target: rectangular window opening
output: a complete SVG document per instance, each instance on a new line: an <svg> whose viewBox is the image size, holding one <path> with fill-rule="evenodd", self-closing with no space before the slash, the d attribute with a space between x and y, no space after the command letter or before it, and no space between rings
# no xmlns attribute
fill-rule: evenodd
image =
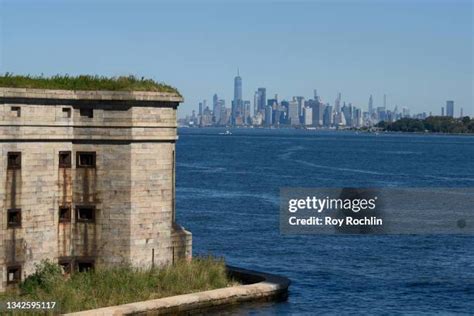
<svg viewBox="0 0 474 316"><path fill-rule="evenodd" d="M96 166L96 153L94 152L77 152L76 161L77 167L80 168L95 168Z"/></svg>
<svg viewBox="0 0 474 316"><path fill-rule="evenodd" d="M84 117L93 118L93 109L89 108L81 108L80 111L80 116Z"/></svg>
<svg viewBox="0 0 474 316"><path fill-rule="evenodd" d="M76 220L77 222L94 223L95 221L95 207L91 206L78 206L76 209Z"/></svg>
<svg viewBox="0 0 474 316"><path fill-rule="evenodd" d="M59 167L62 168L71 168L71 151L60 151L59 154Z"/></svg>
<svg viewBox="0 0 474 316"><path fill-rule="evenodd" d="M87 272L93 270L95 265L94 260L76 260L76 270L79 272Z"/></svg>
<svg viewBox="0 0 474 316"><path fill-rule="evenodd" d="M8 209L7 214L7 227L10 228L16 228L21 227L21 209Z"/></svg>
<svg viewBox="0 0 474 316"><path fill-rule="evenodd" d="M71 108L62 108L63 119L64 118L71 118Z"/></svg>
<svg viewBox="0 0 474 316"><path fill-rule="evenodd" d="M8 156L7 169L21 169L21 152L8 152Z"/></svg>
<svg viewBox="0 0 474 316"><path fill-rule="evenodd" d="M59 208L59 222L70 222L71 220L71 216L70 207L66 206L63 206Z"/></svg>
<svg viewBox="0 0 474 316"><path fill-rule="evenodd" d="M62 270L64 275L66 275L71 274L72 270L72 260L68 259L60 259L59 258L58 263Z"/></svg>
<svg viewBox="0 0 474 316"><path fill-rule="evenodd" d="M21 108L17 106L13 106L12 105L11 110L14 114L17 117L21 117Z"/></svg>
<svg viewBox="0 0 474 316"><path fill-rule="evenodd" d="M8 266L7 269L7 284L15 284L20 282L21 280L21 266L17 265L15 266Z"/></svg>

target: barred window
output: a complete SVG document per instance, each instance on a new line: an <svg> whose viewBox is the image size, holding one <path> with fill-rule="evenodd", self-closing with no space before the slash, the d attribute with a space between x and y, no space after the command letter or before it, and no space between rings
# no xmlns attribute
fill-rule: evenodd
<svg viewBox="0 0 474 316"><path fill-rule="evenodd" d="M7 214L7 227L10 228L16 228L21 227L21 209L16 208L14 209L8 209Z"/></svg>
<svg viewBox="0 0 474 316"><path fill-rule="evenodd" d="M76 161L76 167L81 168L95 168L96 166L96 153L94 152L77 152Z"/></svg>
<svg viewBox="0 0 474 316"><path fill-rule="evenodd" d="M8 156L7 169L21 169L21 152L8 152Z"/></svg>

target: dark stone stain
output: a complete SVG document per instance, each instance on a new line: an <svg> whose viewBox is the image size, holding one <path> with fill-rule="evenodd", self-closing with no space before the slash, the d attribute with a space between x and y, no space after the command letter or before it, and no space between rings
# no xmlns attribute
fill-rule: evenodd
<svg viewBox="0 0 474 316"><path fill-rule="evenodd" d="M84 248L83 251L82 255L84 256L88 256L89 254L89 247L88 230L88 226L90 226L86 223L85 225L84 223L83 241Z"/></svg>
<svg viewBox="0 0 474 316"><path fill-rule="evenodd" d="M68 225L64 223L63 223L58 224L62 227L62 252L61 252L63 256L67 256L67 227Z"/></svg>
<svg viewBox="0 0 474 316"><path fill-rule="evenodd" d="M10 200L9 208L16 208L16 203L17 183L17 171L20 171L18 170L8 170L7 175L7 186L9 182L10 184L10 190L9 194Z"/></svg>
<svg viewBox="0 0 474 316"><path fill-rule="evenodd" d="M11 242L11 246L9 260L11 262L16 262L16 229L11 229L11 239L10 237Z"/></svg>
<svg viewBox="0 0 474 316"><path fill-rule="evenodd" d="M7 171L7 175L5 185L7 189L5 200L6 209L11 209L20 207L17 202L21 200L22 185L21 176L21 169L12 169ZM8 262L12 263L16 263L19 258L23 258L25 254L24 253L22 242L23 239L18 239L17 230L22 228L9 228L10 232L10 239L7 243L5 247L5 256ZM20 245L19 251L17 251L17 246Z"/></svg>
<svg viewBox="0 0 474 316"><path fill-rule="evenodd" d="M86 203L89 202L89 170L91 170L87 168L85 169L84 169L82 181L82 201Z"/></svg>
<svg viewBox="0 0 474 316"><path fill-rule="evenodd" d="M59 185L62 185L62 205L65 205L67 202L67 191L69 182L66 168L61 168L59 169L62 174L62 183Z"/></svg>
<svg viewBox="0 0 474 316"><path fill-rule="evenodd" d="M98 215L99 211L100 210L96 209L96 215L95 213L96 219L96 223L92 225L93 231L93 240L92 247L91 251L94 256L97 256L97 246L98 242L97 235L97 221L100 217Z"/></svg>
<svg viewBox="0 0 474 316"><path fill-rule="evenodd" d="M58 181L59 191L61 195L58 202L59 202L58 206L69 206L71 209L71 217L73 212L71 202L69 196L69 190L72 186L71 168L58 168ZM58 229L57 233L58 247L58 252L62 254L62 256L69 256L69 252L72 251L68 249L68 240L70 240L71 247L73 247L72 238L71 234L69 233L70 229L70 222L64 222L62 223L58 221ZM59 212L59 208L57 211Z"/></svg>
<svg viewBox="0 0 474 316"><path fill-rule="evenodd" d="M74 252L76 257L93 257L97 257L98 239L98 233L97 222L100 218L98 209L96 208L95 223L77 223L77 218L74 227L74 240L81 243L79 247ZM80 192L74 192L74 198L76 202L76 205L81 204L91 204L96 206L100 202L98 197L97 188L97 168L83 168L81 169L76 169L77 184Z"/></svg>
<svg viewBox="0 0 474 316"><path fill-rule="evenodd" d="M75 256L77 255L76 242L77 237L75 236L79 236L79 234L80 230L78 226L79 226L77 222L75 223L77 224L73 225L73 234L72 239L71 252L71 256ZM75 213L75 212L73 213L74 215ZM75 219L75 214L74 216Z"/></svg>
<svg viewBox="0 0 474 316"><path fill-rule="evenodd" d="M93 202L95 203L99 203L98 195L97 190L97 168L92 168L94 169L90 171L93 172L93 178L91 182L92 189L93 195Z"/></svg>

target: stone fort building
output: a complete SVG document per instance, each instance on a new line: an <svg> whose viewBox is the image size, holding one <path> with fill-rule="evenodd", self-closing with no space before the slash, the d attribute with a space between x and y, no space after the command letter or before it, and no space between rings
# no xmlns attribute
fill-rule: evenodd
<svg viewBox="0 0 474 316"><path fill-rule="evenodd" d="M175 223L175 143L177 139L176 111L182 99L179 95L171 93L147 92L45 90L36 89L0 88L0 208L1 212L0 247L0 291L5 290L8 285L19 282L35 270L35 264L44 259L56 261L67 271L84 270L99 266L129 264L139 267L157 266L171 263L181 258L191 258L191 234Z"/></svg>

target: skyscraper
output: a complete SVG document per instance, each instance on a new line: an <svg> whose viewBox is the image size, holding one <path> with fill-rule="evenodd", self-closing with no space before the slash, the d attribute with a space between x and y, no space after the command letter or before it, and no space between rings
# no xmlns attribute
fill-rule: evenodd
<svg viewBox="0 0 474 316"><path fill-rule="evenodd" d="M345 103L341 110L342 113L346 123L346 126L352 126L353 122L353 109L351 104L349 103L348 107L347 105L346 107Z"/></svg>
<svg viewBox="0 0 474 316"><path fill-rule="evenodd" d="M264 88L260 87L262 88L258 88L257 92L258 96L257 103L258 106L257 111L262 113L263 114L264 114L266 103L266 88Z"/></svg>
<svg viewBox="0 0 474 316"><path fill-rule="evenodd" d="M237 75L234 79L234 98L232 102L232 123L234 124L238 121L242 121L236 119L241 116L243 111L242 106L243 108L242 95L242 79L240 76L239 71L238 69Z"/></svg>
<svg viewBox="0 0 474 316"><path fill-rule="evenodd" d="M219 119L218 123L223 125L227 124L228 117L226 116L227 110L225 106L225 101L224 99L220 99L218 102L219 106L218 106L220 110Z"/></svg>
<svg viewBox="0 0 474 316"><path fill-rule="evenodd" d="M242 114L243 124L247 124L249 121L250 115L251 117L250 110L251 102L249 101L243 101L242 112Z"/></svg>
<svg viewBox="0 0 474 316"><path fill-rule="evenodd" d="M377 107L376 111L377 115L377 120L380 121L386 121L387 117L386 116L386 112L385 107Z"/></svg>
<svg viewBox="0 0 474 316"><path fill-rule="evenodd" d="M403 118L410 117L410 112L409 108L405 107L402 107L402 116Z"/></svg>
<svg viewBox="0 0 474 316"><path fill-rule="evenodd" d="M341 102L342 96L340 92L339 92L337 97L335 101L335 106L334 110L338 113L340 112L341 108Z"/></svg>
<svg viewBox="0 0 474 316"><path fill-rule="evenodd" d="M303 110L305 102L304 97L302 96L297 96L292 98L298 102L298 115L300 118L300 122L302 122L303 116Z"/></svg>
<svg viewBox="0 0 474 316"><path fill-rule="evenodd" d="M265 109L265 117L264 121L266 126L271 126L273 122L272 117L272 107L271 105L267 105Z"/></svg>
<svg viewBox="0 0 474 316"><path fill-rule="evenodd" d="M315 126L322 126L323 124L323 119L325 107L325 105L321 102L320 101L316 94L317 99L315 100L310 100L307 102L307 106L312 108L312 124Z"/></svg>
<svg viewBox="0 0 474 316"><path fill-rule="evenodd" d="M298 112L298 102L297 100L293 100L293 101L288 102L288 118L291 125L299 125L300 122Z"/></svg>
<svg viewBox="0 0 474 316"><path fill-rule="evenodd" d="M374 113L373 102L373 97L371 94L369 98L368 109L369 115L372 115L373 111Z"/></svg>
<svg viewBox="0 0 474 316"><path fill-rule="evenodd" d="M354 111L354 121L353 126L357 127L361 127L363 123L362 114L362 110L357 108L355 108Z"/></svg>
<svg viewBox="0 0 474 316"><path fill-rule="evenodd" d="M213 99L213 111L214 122L217 124L219 124L220 118L221 117L222 105L219 99L217 94L214 94Z"/></svg>
<svg viewBox="0 0 474 316"><path fill-rule="evenodd" d="M254 110L253 114L254 116L258 113L259 101L259 96L258 91L255 91L254 96Z"/></svg>
<svg viewBox="0 0 474 316"><path fill-rule="evenodd" d="M305 107L307 106L303 107L303 112L302 110L303 116L303 123L305 126L309 126L313 124L313 120L312 113L313 109L310 107Z"/></svg>
<svg viewBox="0 0 474 316"><path fill-rule="evenodd" d="M215 111L215 107L217 106L218 100L218 95L216 94L214 94L213 99L213 111Z"/></svg>
<svg viewBox="0 0 474 316"><path fill-rule="evenodd" d="M446 115L449 117L454 117L454 101L450 100L449 100L447 101L446 102Z"/></svg>
<svg viewBox="0 0 474 316"><path fill-rule="evenodd" d="M237 75L234 79L234 100L242 100L242 78L240 77L239 70L238 71Z"/></svg>
<svg viewBox="0 0 474 316"><path fill-rule="evenodd" d="M333 118L333 107L329 105L328 104L325 108L324 112L324 116L323 121L324 125L328 127L332 126L334 121Z"/></svg>

